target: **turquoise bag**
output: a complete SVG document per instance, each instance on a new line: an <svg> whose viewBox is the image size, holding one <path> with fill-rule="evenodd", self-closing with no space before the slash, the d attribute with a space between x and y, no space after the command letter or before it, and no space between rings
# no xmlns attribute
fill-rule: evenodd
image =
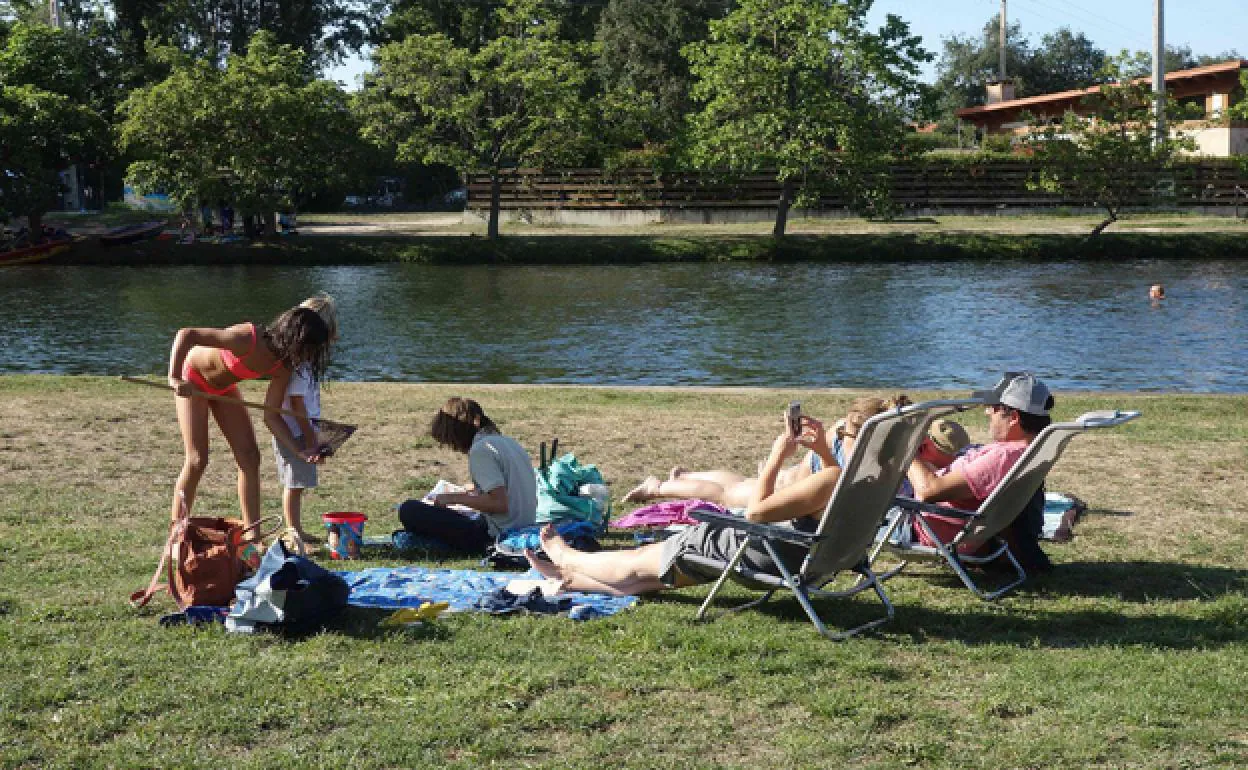
<svg viewBox="0 0 1248 770"><path fill-rule="evenodd" d="M604 480L595 465L581 465L572 452L547 462L546 447L543 441L540 454L541 465L535 470L537 481L537 508L536 519L539 523L572 521L576 520L588 522L599 531L604 531L610 511L610 501L606 493L599 496L577 495L579 489L588 484L597 485L605 493ZM551 445L551 457L553 458L557 445L557 439Z"/></svg>

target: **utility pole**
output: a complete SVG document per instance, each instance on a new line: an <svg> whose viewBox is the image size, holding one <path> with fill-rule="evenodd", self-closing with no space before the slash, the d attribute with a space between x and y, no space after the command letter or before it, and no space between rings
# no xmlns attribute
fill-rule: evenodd
<svg viewBox="0 0 1248 770"><path fill-rule="evenodd" d="M1006 54L1007 46L1007 0L1001 0L1001 7L999 17L999 80L1004 82L1007 78ZM1156 0L1159 4L1161 0Z"/></svg>
<svg viewBox="0 0 1248 770"><path fill-rule="evenodd" d="M1168 137L1165 118L1165 87L1164 0L1154 0L1154 44L1152 74L1152 88L1154 96L1155 128L1155 141L1160 144Z"/></svg>
<svg viewBox="0 0 1248 770"><path fill-rule="evenodd" d="M58 0L49 0L49 17L51 25L56 28L61 28L61 20Z"/></svg>

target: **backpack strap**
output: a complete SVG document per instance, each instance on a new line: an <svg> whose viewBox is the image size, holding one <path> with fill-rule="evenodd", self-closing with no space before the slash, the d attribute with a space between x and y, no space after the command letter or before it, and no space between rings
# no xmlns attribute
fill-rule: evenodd
<svg viewBox="0 0 1248 770"><path fill-rule="evenodd" d="M179 491L181 508L179 517L171 523L168 538L162 550L160 561L147 588L133 592L128 599L133 608L139 609L147 605L154 594L163 591L169 592L169 582L161 583L161 577L167 568L170 574L173 568L170 557L175 540L184 532L189 520L189 509L187 505L184 492Z"/></svg>

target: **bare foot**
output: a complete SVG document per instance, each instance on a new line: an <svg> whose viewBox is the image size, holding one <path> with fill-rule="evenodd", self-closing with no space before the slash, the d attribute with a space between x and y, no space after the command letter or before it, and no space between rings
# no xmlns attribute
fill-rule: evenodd
<svg viewBox="0 0 1248 770"><path fill-rule="evenodd" d="M523 553L531 567L545 578L559 581L561 589L565 581L562 570L558 566L547 560L538 556L534 550L525 548Z"/></svg>
<svg viewBox="0 0 1248 770"><path fill-rule="evenodd" d="M639 502L660 496L660 480L654 476L649 476L643 482L633 489L628 492L622 499L626 502Z"/></svg>
<svg viewBox="0 0 1248 770"><path fill-rule="evenodd" d="M688 472L688 469L684 468L680 466L675 466L670 470L669 475L669 480L677 480L682 475Z"/></svg>
<svg viewBox="0 0 1248 770"><path fill-rule="evenodd" d="M569 546L559 534L553 524L547 524L538 535L543 550L551 562L558 567L563 567Z"/></svg>

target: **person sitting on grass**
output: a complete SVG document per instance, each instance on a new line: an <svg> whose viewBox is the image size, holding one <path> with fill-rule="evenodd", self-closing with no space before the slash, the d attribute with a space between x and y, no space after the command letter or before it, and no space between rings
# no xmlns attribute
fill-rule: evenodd
<svg viewBox="0 0 1248 770"><path fill-rule="evenodd" d="M480 555L506 530L532 526L536 523L537 493L533 461L521 445L513 439L502 434L476 401L452 396L435 415L430 426L430 435L441 445L467 455L473 487L464 493L445 493L437 495L431 504L420 500L408 500L400 505L399 516L405 530L415 535L441 542L455 550ZM463 506L472 510L462 511L449 506Z"/></svg>

